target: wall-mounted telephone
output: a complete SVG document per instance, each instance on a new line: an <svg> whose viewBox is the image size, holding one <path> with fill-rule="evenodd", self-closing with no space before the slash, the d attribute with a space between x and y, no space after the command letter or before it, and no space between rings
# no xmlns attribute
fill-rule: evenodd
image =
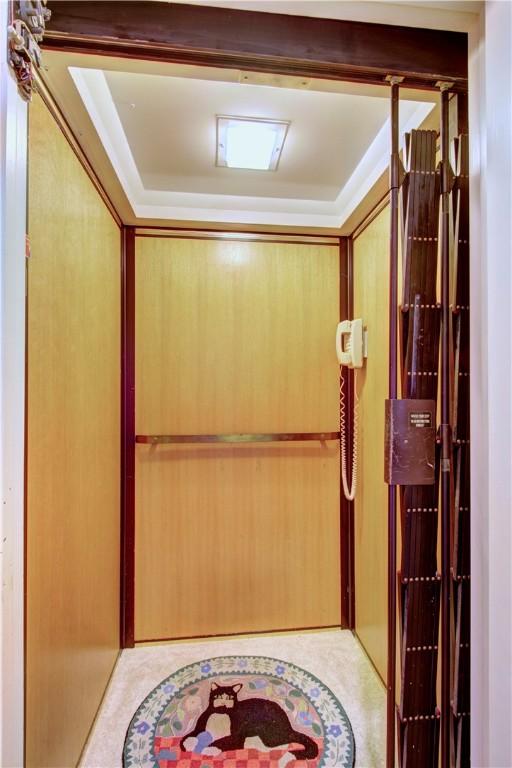
<svg viewBox="0 0 512 768"><path fill-rule="evenodd" d="M340 322L337 327L336 338L336 350L339 364L351 368L361 368L363 365L363 359L367 356L366 351L366 332L363 327L363 323L362 319L354 319L353 321L347 320Z"/></svg>
<svg viewBox="0 0 512 768"><path fill-rule="evenodd" d="M345 402L343 382L343 366L352 369L362 368L364 360L367 356L367 333L363 326L363 319L356 319L351 321L347 320L340 322L337 327L336 336L336 350L338 361L340 365L340 436L341 470L342 484L345 497L350 501L354 499L357 485L358 419L358 399L357 392L356 371L354 371L354 415L352 461L352 475L350 489L348 485L346 462L346 436L345 413Z"/></svg>

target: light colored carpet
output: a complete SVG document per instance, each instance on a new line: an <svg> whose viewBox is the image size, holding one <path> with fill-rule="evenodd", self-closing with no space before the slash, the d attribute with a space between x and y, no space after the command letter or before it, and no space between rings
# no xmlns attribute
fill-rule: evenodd
<svg viewBox="0 0 512 768"><path fill-rule="evenodd" d="M173 643L161 645L139 647L122 652L80 764L80 768L121 768L123 746L127 728L136 709L149 692L170 674L187 665L210 657L228 655L266 655L296 664L319 678L338 698L350 719L356 743L356 768L381 768L385 762L385 690L383 685L359 644L350 631L329 630L324 631L270 635L243 638Z"/></svg>

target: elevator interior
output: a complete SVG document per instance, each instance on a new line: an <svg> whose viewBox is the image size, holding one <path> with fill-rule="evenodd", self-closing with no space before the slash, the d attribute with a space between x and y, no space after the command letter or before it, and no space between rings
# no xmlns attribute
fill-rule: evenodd
<svg viewBox="0 0 512 768"><path fill-rule="evenodd" d="M27 762L36 766L43 750L48 765L78 758L118 654L120 625L122 646L179 639L332 627L352 628L383 681L387 673L387 487L384 481L384 401L387 397L389 276L389 86L69 52L45 52L45 86L30 106L28 319L27 588ZM219 116L286 121L287 132L277 170L248 170L219 166ZM349 465L352 461L355 399L358 405L358 481L354 503L345 500L340 473L340 371L333 342L339 320L362 318L367 335L367 357L352 389L342 372ZM400 91L400 148L411 130L438 130L440 94L406 87ZM64 740L52 728L71 711L76 714ZM128 496L134 517L118 519L120 504L125 510Z"/></svg>

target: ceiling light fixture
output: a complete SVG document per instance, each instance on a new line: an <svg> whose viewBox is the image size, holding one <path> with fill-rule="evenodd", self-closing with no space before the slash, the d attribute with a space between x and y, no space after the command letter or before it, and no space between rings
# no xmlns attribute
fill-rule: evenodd
<svg viewBox="0 0 512 768"><path fill-rule="evenodd" d="M261 118L253 118L217 116L217 166L235 168L257 170L276 170L279 162L290 121L277 121Z"/></svg>

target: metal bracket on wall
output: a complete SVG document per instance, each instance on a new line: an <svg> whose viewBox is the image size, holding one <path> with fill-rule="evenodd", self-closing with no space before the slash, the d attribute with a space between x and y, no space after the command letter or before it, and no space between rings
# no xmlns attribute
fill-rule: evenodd
<svg viewBox="0 0 512 768"><path fill-rule="evenodd" d="M9 63L16 77L19 92L25 100L30 101L35 88L34 81L34 70L40 68L42 63L41 52L39 44L43 38L46 24L51 16L51 12L46 6L47 0L18 0L10 3L10 22L8 28Z"/></svg>

